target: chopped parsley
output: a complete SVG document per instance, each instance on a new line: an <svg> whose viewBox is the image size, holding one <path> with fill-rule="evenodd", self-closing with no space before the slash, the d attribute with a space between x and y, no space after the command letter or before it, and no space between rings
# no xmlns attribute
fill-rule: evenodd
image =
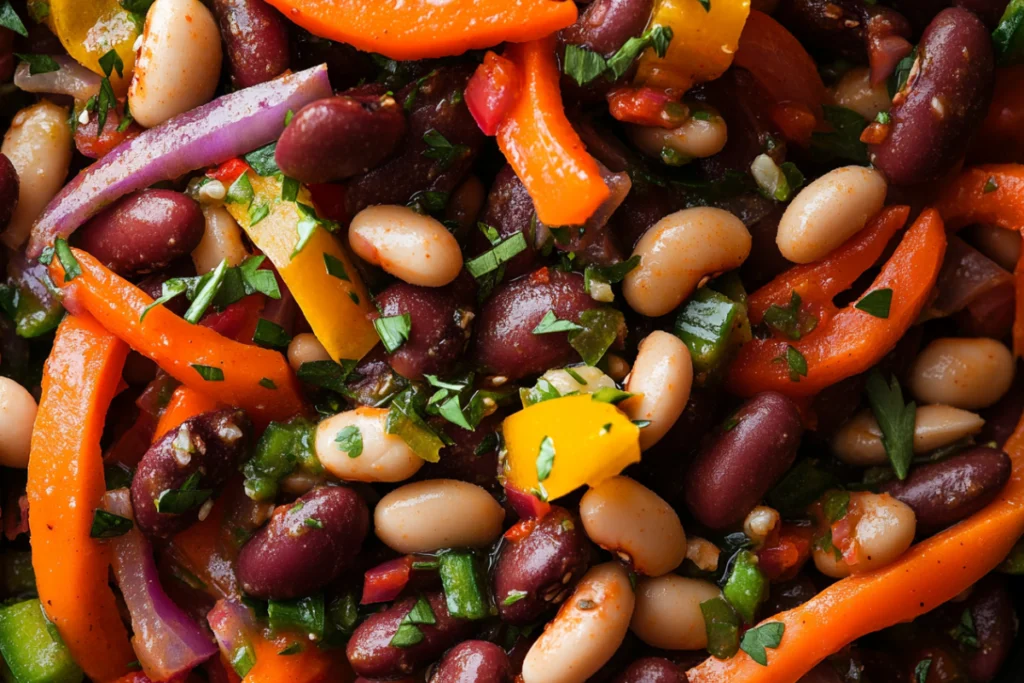
<svg viewBox="0 0 1024 683"><path fill-rule="evenodd" d="M383 316L374 320L373 325L386 350L390 353L397 351L409 338L411 330L411 317L409 313L393 316Z"/></svg>
<svg viewBox="0 0 1024 683"><path fill-rule="evenodd" d="M536 463L538 482L542 482L548 479L551 473L553 467L555 456L555 449L552 438L546 435L542 440L540 445Z"/></svg>
<svg viewBox="0 0 1024 683"><path fill-rule="evenodd" d="M363 441L360 429L354 425L349 425L340 431L335 439L339 449L345 452L349 458L357 458L363 453Z"/></svg>
<svg viewBox="0 0 1024 683"><path fill-rule="evenodd" d="M182 514L199 507L213 495L213 489L199 489L198 485L202 475L197 471L190 475L179 489L166 489L160 493L155 502L157 511L166 514Z"/></svg>
<svg viewBox="0 0 1024 683"><path fill-rule="evenodd" d="M424 635L418 625L431 625L436 624L436 619L429 602L421 595L415 604L400 622L397 630L389 644L394 647L407 648L422 642Z"/></svg>
<svg viewBox="0 0 1024 683"><path fill-rule="evenodd" d="M454 163L465 157L470 151L469 146L458 144L454 145L435 129L431 128L422 137L428 148L422 152L423 156L437 161L441 170L446 170Z"/></svg>
<svg viewBox="0 0 1024 683"><path fill-rule="evenodd" d="M868 377L866 387L869 402L882 434L882 442L894 471L901 481L907 477L913 456L913 443L916 414L916 402L904 403L901 387L894 375L888 384L876 368Z"/></svg>
<svg viewBox="0 0 1024 683"><path fill-rule="evenodd" d="M191 364L191 366L205 381L218 382L224 380L224 374L221 368L196 364Z"/></svg>
<svg viewBox="0 0 1024 683"><path fill-rule="evenodd" d="M989 177L986 182L983 188L983 194L987 194L995 191L999 189L999 186L997 182L994 177Z"/></svg>
<svg viewBox="0 0 1024 683"><path fill-rule="evenodd" d="M276 348L280 349L287 348L291 340L291 338L283 327L271 321L259 317L252 339L255 344L268 348Z"/></svg>
<svg viewBox="0 0 1024 683"><path fill-rule="evenodd" d="M801 377L806 377L808 372L808 368L806 359L799 350L791 345L787 345L787 349L785 354L773 360L773 362L784 362L787 364L790 380L794 382L799 382Z"/></svg>
<svg viewBox="0 0 1024 683"><path fill-rule="evenodd" d="M615 284L623 281L627 274L640 265L641 260L641 256L637 254L624 261L608 266L600 266L590 265L585 268L584 273L584 284L585 290L589 295L591 292L591 286L593 282L599 282L607 284Z"/></svg>
<svg viewBox="0 0 1024 683"><path fill-rule="evenodd" d="M801 312L802 299L796 291L792 291L789 305L783 307L773 304L764 312L763 319L765 324L792 340L799 340L804 335L812 331L817 325L818 321L816 317Z"/></svg>
<svg viewBox="0 0 1024 683"><path fill-rule="evenodd" d="M117 537L125 534L133 528L133 520L111 513L101 509L96 509L91 527L90 534L90 538L107 539Z"/></svg>
<svg viewBox="0 0 1024 683"><path fill-rule="evenodd" d="M763 666L768 666L766 649L775 649L780 645L785 629L785 624L778 622L771 622L748 630L743 636L739 647L750 656L754 661Z"/></svg>
<svg viewBox="0 0 1024 683"><path fill-rule="evenodd" d="M980 646L975 627L973 616L969 608L965 608L961 615L960 621L956 627L949 631L949 635L958 643L965 648L973 650L977 650Z"/></svg>
<svg viewBox="0 0 1024 683"><path fill-rule="evenodd" d="M529 596L528 591L518 590L510 590L502 602L502 606L509 606L518 602Z"/></svg>
<svg viewBox="0 0 1024 683"><path fill-rule="evenodd" d="M611 57L607 59L591 50L570 44L566 46L563 71L581 86L585 85L606 74L613 81L622 78L642 52L651 47L658 56L664 58L673 35L672 29L666 26L655 26L641 36L631 38Z"/></svg>
<svg viewBox="0 0 1024 683"><path fill-rule="evenodd" d="M9 0L5 0L0 7L0 27L4 27L24 37L28 37L27 29L20 18L11 6Z"/></svg>
<svg viewBox="0 0 1024 683"><path fill-rule="evenodd" d="M350 278L342 261L332 255L325 252L323 255L326 271L330 275L344 281L350 281Z"/></svg>
<svg viewBox="0 0 1024 683"><path fill-rule="evenodd" d="M855 305L856 309L863 311L877 318L886 319L889 317L890 310L893 294L893 290L889 288L882 288L884 289L873 290L860 299Z"/></svg>
<svg viewBox="0 0 1024 683"><path fill-rule="evenodd" d="M29 65L29 75L43 74L58 71L60 67L56 61L48 55L35 54L14 53L18 58Z"/></svg>
<svg viewBox="0 0 1024 683"><path fill-rule="evenodd" d="M927 659L920 660L915 667L914 672L914 683L926 683L932 662L932 658L925 658Z"/></svg>
<svg viewBox="0 0 1024 683"><path fill-rule="evenodd" d="M558 319L553 311L549 310L535 327L531 333L537 335L583 330L581 326L568 320L562 320Z"/></svg>
<svg viewBox="0 0 1024 683"><path fill-rule="evenodd" d="M71 281L82 274L81 267L66 241L63 237L58 237L55 241L54 247L56 255L64 269L64 282L66 283Z"/></svg>
<svg viewBox="0 0 1024 683"><path fill-rule="evenodd" d="M272 142L243 156L243 158L256 173L261 176L273 176L281 172L275 160L276 142Z"/></svg>

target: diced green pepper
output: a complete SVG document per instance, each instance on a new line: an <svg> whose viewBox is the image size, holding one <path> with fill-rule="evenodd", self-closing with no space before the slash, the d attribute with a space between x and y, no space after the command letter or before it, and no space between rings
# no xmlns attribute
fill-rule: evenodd
<svg viewBox="0 0 1024 683"><path fill-rule="evenodd" d="M270 423L257 445L255 453L243 466L244 483L246 495L256 501L272 500L277 494L280 482L299 467L318 473L322 471L322 466L316 458L314 450L314 424L303 418L296 418L286 423Z"/></svg>
<svg viewBox="0 0 1024 683"><path fill-rule="evenodd" d="M360 617L358 600L354 592L349 592L332 598L326 608L326 627L324 639L320 643L320 647L343 647L355 629Z"/></svg>
<svg viewBox="0 0 1024 683"><path fill-rule="evenodd" d="M468 552L449 552L440 557L440 573L448 610L453 617L474 620L484 619L490 616L489 601L476 566L474 555Z"/></svg>
<svg viewBox="0 0 1024 683"><path fill-rule="evenodd" d="M1024 0L1012 0L1007 6L998 25L992 34L993 47L999 65L1006 66L1017 64L1024 62Z"/></svg>
<svg viewBox="0 0 1024 683"><path fill-rule="evenodd" d="M723 597L716 597L699 604L704 618L708 642L707 649L710 654L721 659L727 659L735 655L739 648L740 639L739 635L740 617L729 603Z"/></svg>
<svg viewBox="0 0 1024 683"><path fill-rule="evenodd" d="M65 311L56 298L51 298L45 302L33 292L27 289L23 289L20 294L14 318L16 325L17 335L24 338L33 338L41 336L54 330L62 319Z"/></svg>
<svg viewBox="0 0 1024 683"><path fill-rule="evenodd" d="M759 568L757 556L749 550L742 550L734 558L731 572L723 589L723 595L748 625L754 623L758 607L768 596L768 583L763 573Z"/></svg>
<svg viewBox="0 0 1024 683"><path fill-rule="evenodd" d="M302 633L314 640L321 640L325 633L325 603L323 593L296 599L279 601L273 600L268 601L268 619L269 625L273 631L294 631Z"/></svg>
<svg viewBox="0 0 1024 683"><path fill-rule="evenodd" d="M4 675L6 683L80 683L84 677L83 672L75 662L55 627L46 617L38 599L32 599L5 607L0 609L0 651L7 666Z"/></svg>
<svg viewBox="0 0 1024 683"><path fill-rule="evenodd" d="M717 377L741 344L750 339L750 328L745 305L717 291L705 287L697 290L678 312L673 331L687 346L692 356L694 369L699 381L706 383L710 378Z"/></svg>
<svg viewBox="0 0 1024 683"><path fill-rule="evenodd" d="M30 552L13 552L9 551L0 556L0 574L3 578L3 598L20 598L31 597L36 594L36 587Z"/></svg>

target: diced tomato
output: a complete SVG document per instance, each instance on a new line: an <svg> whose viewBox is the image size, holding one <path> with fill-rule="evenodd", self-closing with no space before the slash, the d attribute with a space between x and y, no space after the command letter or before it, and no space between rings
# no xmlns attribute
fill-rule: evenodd
<svg viewBox="0 0 1024 683"><path fill-rule="evenodd" d="M464 95L467 106L477 124L486 135L492 136L496 134L499 124L512 107L518 96L520 88L520 78L517 68L511 61L492 52L488 51L485 56L483 62L477 69L465 88Z"/></svg>
<svg viewBox="0 0 1024 683"><path fill-rule="evenodd" d="M252 337L260 312L265 304L266 296L257 293L246 297L228 306L223 311L210 311L200 320L199 324L212 329L224 336L246 343L251 343Z"/></svg>
<svg viewBox="0 0 1024 683"><path fill-rule="evenodd" d="M678 101L670 92L663 89L648 87L623 87L612 90L607 96L611 115L619 121L647 126L671 129L681 126L686 120L688 116L687 108Z"/></svg>
<svg viewBox="0 0 1024 683"><path fill-rule="evenodd" d="M381 564L365 572L361 604L368 604L391 601L397 597L404 589L410 580L414 558L410 554Z"/></svg>
<svg viewBox="0 0 1024 683"><path fill-rule="evenodd" d="M771 116L773 121L779 128L785 138L789 141L804 144L809 143L812 133L817 125L817 119L810 109L805 103L791 101L778 104L772 109Z"/></svg>
<svg viewBox="0 0 1024 683"><path fill-rule="evenodd" d="M885 140L889 133L890 127L889 125L876 122L871 122L863 131L860 137L860 141L866 144L879 144Z"/></svg>
<svg viewBox="0 0 1024 683"><path fill-rule="evenodd" d="M774 582L783 581L793 578L809 558L811 553L811 543L814 529L810 526L802 526L791 524L783 524L777 540L769 543L757 551L759 566L769 580Z"/></svg>
<svg viewBox="0 0 1024 683"><path fill-rule="evenodd" d="M314 207L320 217L346 225L350 219L346 208L346 185L331 183L321 184L311 184L307 186L310 192Z"/></svg>
<svg viewBox="0 0 1024 683"><path fill-rule="evenodd" d="M221 182L227 187L236 180L245 172L252 170L250 166L241 158L234 158L225 162L216 168L209 170L206 175Z"/></svg>
<svg viewBox="0 0 1024 683"><path fill-rule="evenodd" d="M535 496L510 485L506 485L505 489L507 498L509 503L516 513L524 520L534 520L543 518L550 511L551 507L548 503L540 500Z"/></svg>

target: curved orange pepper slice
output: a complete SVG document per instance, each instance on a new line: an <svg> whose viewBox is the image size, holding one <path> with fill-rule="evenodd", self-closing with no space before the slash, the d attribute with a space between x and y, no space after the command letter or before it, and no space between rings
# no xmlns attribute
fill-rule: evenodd
<svg viewBox="0 0 1024 683"><path fill-rule="evenodd" d="M893 291L888 319L877 318L851 305L838 311L829 301L819 302L822 322L811 332L795 341L777 336L765 339L754 339L741 347L728 375L727 384L730 391L746 397L767 390L774 390L792 396L810 396L843 379L868 370L889 351L916 320L932 291L945 253L946 239L942 220L936 210L925 210L904 236L897 249L866 292L887 288ZM806 359L807 375L793 382L786 358L790 345ZM888 220L899 220L900 212L887 211L882 214ZM790 296L788 291L783 301L772 301L784 306ZM766 300L754 294L762 307ZM829 290L838 288L840 279Z"/></svg>
<svg viewBox="0 0 1024 683"><path fill-rule="evenodd" d="M52 260L49 271L53 282L63 289L66 303L72 309L83 308L93 315L106 329L155 362L166 372L185 385L225 405L236 405L246 410L257 423L287 419L305 410L297 379L281 353L234 341L200 325L193 325L161 306L153 307L140 322L143 310L153 302L144 292L106 268L87 252L71 249L83 272L68 283L64 279L64 270L58 258ZM219 369L222 380L207 381L196 367Z"/></svg>
<svg viewBox="0 0 1024 683"><path fill-rule="evenodd" d="M985 223L1020 232L1024 238L1024 164L997 164L978 166L966 169L945 188L935 206L951 229L955 230L973 223ZM1015 269L1016 308L1013 329L1013 343L1015 355L1020 356L1024 353L1024 254L1022 254Z"/></svg>
<svg viewBox="0 0 1024 683"><path fill-rule="evenodd" d="M575 3L570 0L418 0L387 2L380 0L267 0L290 20L318 36L349 44L363 51L378 53L397 60L412 60L457 55L472 49L486 48L505 42L524 42L546 36L575 22L577 15Z"/></svg>
<svg viewBox="0 0 1024 683"><path fill-rule="evenodd" d="M27 488L33 565L39 596L49 619L55 624L75 660L92 680L108 682L128 673L135 656L108 583L109 549L89 536L94 513L106 488L100 443L106 413L119 384L128 346L106 331L91 316L68 316L62 321L44 371L41 398L32 436Z"/></svg>
<svg viewBox="0 0 1024 683"><path fill-rule="evenodd" d="M878 570L838 581L801 606L770 618L764 623L781 622L786 626L779 648L766 650L769 665L761 666L742 651L726 661L711 657L686 673L690 683L795 683L820 661L860 637L896 624L907 622L954 598L998 566L1024 532L1024 422L1023 418L1004 448L1013 461L1012 477L997 499L984 509L956 525L912 547L896 562Z"/></svg>
<svg viewBox="0 0 1024 683"><path fill-rule="evenodd" d="M171 430L179 426L187 420L198 415L215 410L219 407L218 403L204 394L184 386L179 386L174 391L154 430L153 443L158 441Z"/></svg>
<svg viewBox="0 0 1024 683"><path fill-rule="evenodd" d="M610 194L597 163L587 152L585 146L565 115L559 86L560 76L555 58L555 37L550 36L544 39L506 47L504 56L514 63L522 77L521 96L498 128L497 142L505 157L527 189L537 212L538 220L550 226L583 225Z"/></svg>

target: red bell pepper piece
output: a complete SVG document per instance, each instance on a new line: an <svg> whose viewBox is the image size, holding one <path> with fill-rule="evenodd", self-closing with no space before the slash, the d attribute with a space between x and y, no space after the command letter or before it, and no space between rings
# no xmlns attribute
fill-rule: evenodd
<svg viewBox="0 0 1024 683"><path fill-rule="evenodd" d="M404 589L410 580L414 558L410 554L383 563L366 571L364 575L364 583L361 604L370 604L390 601L396 598Z"/></svg>
<svg viewBox="0 0 1024 683"><path fill-rule="evenodd" d="M480 129L485 135L492 136L496 134L500 123L513 107L520 91L520 77L518 69L511 61L492 52L488 51L466 86L464 93L466 105Z"/></svg>

